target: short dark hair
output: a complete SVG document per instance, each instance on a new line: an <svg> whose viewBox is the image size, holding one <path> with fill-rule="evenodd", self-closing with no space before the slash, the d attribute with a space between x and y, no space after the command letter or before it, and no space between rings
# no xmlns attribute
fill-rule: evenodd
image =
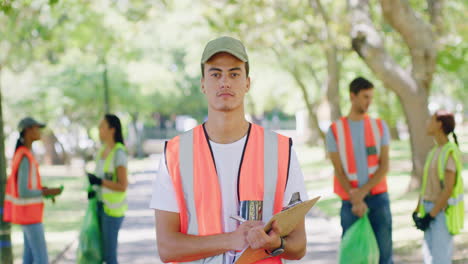
<svg viewBox="0 0 468 264"><path fill-rule="evenodd" d="M246 77L249 77L249 63L248 61L246 62L245 63ZM202 77L204 77L204 68L205 64L201 64L201 69Z"/></svg>
<svg viewBox="0 0 468 264"><path fill-rule="evenodd" d="M362 77L357 77L350 83L349 88L350 92L355 94L357 95L362 90L374 89L374 85L371 82L366 79Z"/></svg>

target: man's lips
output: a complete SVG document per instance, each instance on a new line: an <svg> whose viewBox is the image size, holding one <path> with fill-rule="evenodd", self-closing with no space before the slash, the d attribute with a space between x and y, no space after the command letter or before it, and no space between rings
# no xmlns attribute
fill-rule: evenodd
<svg viewBox="0 0 468 264"><path fill-rule="evenodd" d="M219 97L230 97L235 95L233 93L225 92L221 92L216 95Z"/></svg>

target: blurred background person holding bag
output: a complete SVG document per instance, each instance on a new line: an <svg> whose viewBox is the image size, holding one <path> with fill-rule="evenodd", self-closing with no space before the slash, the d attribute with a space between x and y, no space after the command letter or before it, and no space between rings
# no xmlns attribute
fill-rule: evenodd
<svg viewBox="0 0 468 264"><path fill-rule="evenodd" d="M42 187L41 178L39 171L39 165L32 152L32 143L41 139L41 129L45 127L45 124L41 123L30 117L26 117L19 122L18 127L20 134L17 142L13 159L11 173L7 181L6 192L4 207L4 221L21 225L24 236L23 264L48 264L48 256L43 224L43 212L44 208L43 197L54 197L62 192L62 188L52 188Z"/></svg>
<svg viewBox="0 0 468 264"><path fill-rule="evenodd" d="M98 212L102 237L103 253L104 262L108 264L113 264L117 263L117 256L118 234L123 221L125 213L128 207L126 198L127 196L126 192L128 184L127 173L127 152L124 143L120 119L116 115L110 114L106 114L99 126L99 136L103 145L96 158L96 167L95 174L88 173L88 177L90 184L95 186L98 200Z"/></svg>

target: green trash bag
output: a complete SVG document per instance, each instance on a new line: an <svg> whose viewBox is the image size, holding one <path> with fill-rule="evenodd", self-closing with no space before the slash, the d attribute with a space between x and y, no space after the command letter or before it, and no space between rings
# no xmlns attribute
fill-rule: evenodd
<svg viewBox="0 0 468 264"><path fill-rule="evenodd" d="M343 237L340 245L339 258L339 264L379 264L379 248L370 222L367 213L363 217L356 221L346 232Z"/></svg>
<svg viewBox="0 0 468 264"><path fill-rule="evenodd" d="M97 199L98 198L94 197L89 199L87 210L83 221L79 237L79 245L77 251L77 264L89 264L102 263L102 252L101 233L99 225L98 213L97 208Z"/></svg>

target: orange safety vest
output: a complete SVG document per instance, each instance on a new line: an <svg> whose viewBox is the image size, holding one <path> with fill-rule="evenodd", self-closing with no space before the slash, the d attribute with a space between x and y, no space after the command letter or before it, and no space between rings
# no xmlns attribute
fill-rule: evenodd
<svg viewBox="0 0 468 264"><path fill-rule="evenodd" d="M213 155L207 134L202 124L193 129L167 142L165 148L166 164L175 189L180 215L181 233L202 236L219 234L223 233L222 197ZM284 193L287 182L292 142L290 138L274 133L254 124L250 124L241 160L238 176L238 196L239 204L243 201L263 201L262 221L266 222L275 214L282 210ZM280 257L264 259L255 263L270 264L282 263ZM223 254L205 259L205 263L223 263Z"/></svg>
<svg viewBox="0 0 468 264"><path fill-rule="evenodd" d="M27 147L22 146L17 149L14 155L13 160L11 173L7 181L4 208L4 221L22 225L26 225L38 223L41 223L43 218L43 210L44 206L42 196L30 198L23 198L19 196L18 183L18 172L21 161L23 157L28 158L30 164L28 178L28 188L32 190L42 190L41 180L39 170L39 166L32 153Z"/></svg>
<svg viewBox="0 0 468 264"><path fill-rule="evenodd" d="M352 188L357 188L358 186L357 170L351 133L347 117L343 117L331 125L333 134L337 143L340 158L344 171L350 182ZM379 159L383 129L382 121L379 119L372 119L367 114L364 118L364 133L369 175L371 179L377 170L379 165ZM334 178L334 192L344 200L349 200L349 196L339 182L336 176ZM387 192L387 187L386 176L380 182L371 189L371 195Z"/></svg>

